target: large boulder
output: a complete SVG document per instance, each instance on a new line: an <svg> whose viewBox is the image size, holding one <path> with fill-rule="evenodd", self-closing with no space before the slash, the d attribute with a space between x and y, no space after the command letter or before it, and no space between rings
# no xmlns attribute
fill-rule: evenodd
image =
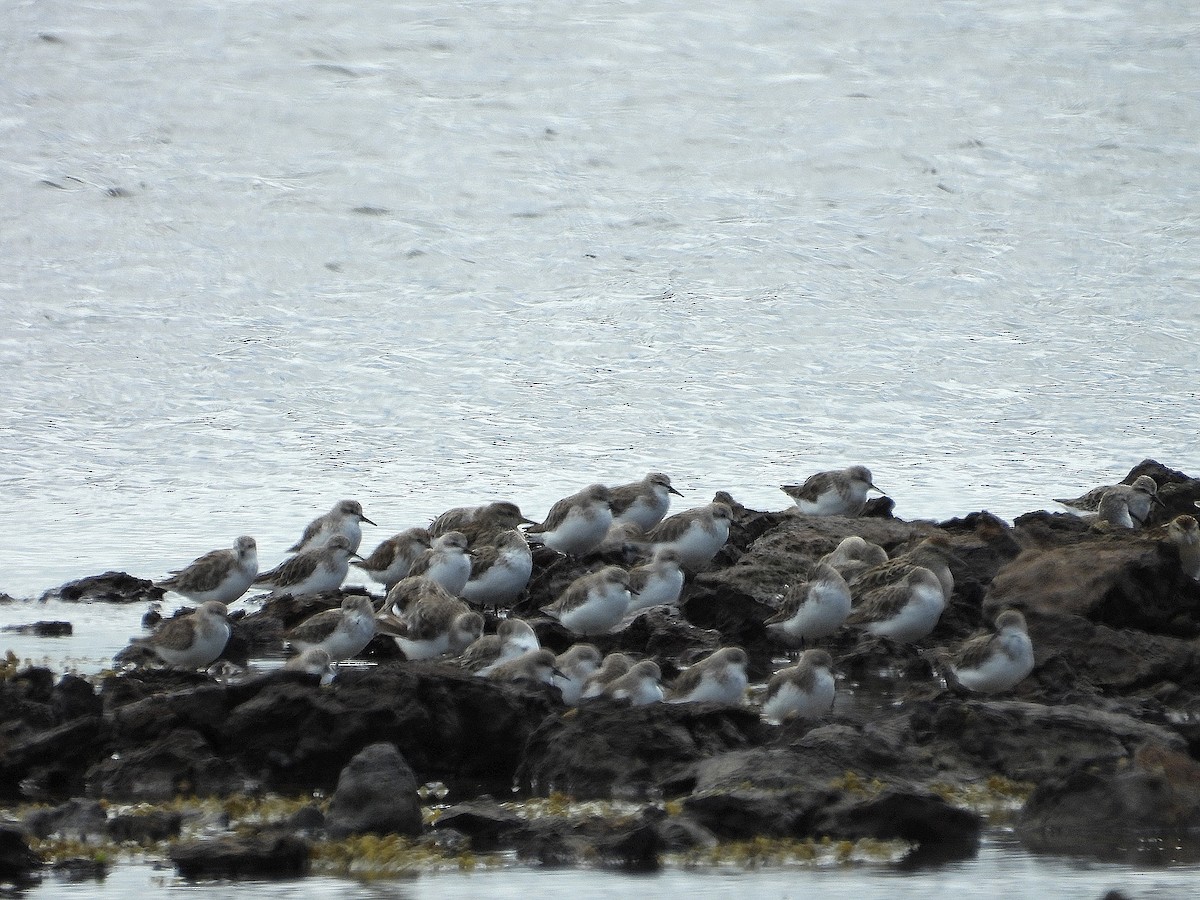
<svg viewBox="0 0 1200 900"><path fill-rule="evenodd" d="M341 770L325 823L331 837L338 838L361 833L419 835L422 829L422 820L415 775L394 744L381 742L365 747Z"/></svg>

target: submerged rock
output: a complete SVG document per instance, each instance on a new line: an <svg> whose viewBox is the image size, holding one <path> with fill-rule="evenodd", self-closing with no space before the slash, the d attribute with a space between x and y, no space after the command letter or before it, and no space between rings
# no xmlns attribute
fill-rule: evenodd
<svg viewBox="0 0 1200 900"><path fill-rule="evenodd" d="M100 575L90 576L71 582L46 592L39 598L40 602L57 599L68 602L146 603L160 601L166 592L149 580L138 578L123 572L111 571Z"/></svg>
<svg viewBox="0 0 1200 900"><path fill-rule="evenodd" d="M296 877L306 875L310 868L310 843L306 839L287 833L272 831L248 836L228 836L215 839L186 841L174 845L168 854L182 877L192 880L222 878Z"/></svg>

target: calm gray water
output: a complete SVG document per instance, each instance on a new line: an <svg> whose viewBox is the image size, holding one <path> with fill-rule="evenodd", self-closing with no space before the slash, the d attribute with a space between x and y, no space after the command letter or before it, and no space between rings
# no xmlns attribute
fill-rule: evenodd
<svg viewBox="0 0 1200 900"><path fill-rule="evenodd" d="M7 2L0 16L0 591L28 598L64 581L114 567L154 578L246 532L258 538L263 566L274 565L308 520L345 496L359 499L376 522L365 546L453 505L509 497L534 516L583 485L667 470L693 506L723 488L753 507L785 506L777 486L821 469L865 462L905 517L950 517L985 507L1007 518L1115 478L1146 456L1198 473L1196 364L1200 259L1200 8L1171 0L952 2L501 2L472 4L317 0L42 2ZM20 604L0 609L0 624L66 617L97 640L9 643L23 655L94 668L135 631L138 612L47 610Z"/></svg>

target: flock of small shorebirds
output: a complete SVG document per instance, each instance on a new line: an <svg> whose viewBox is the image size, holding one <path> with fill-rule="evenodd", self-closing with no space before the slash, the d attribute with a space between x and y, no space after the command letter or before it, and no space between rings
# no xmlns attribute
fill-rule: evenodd
<svg viewBox="0 0 1200 900"><path fill-rule="evenodd" d="M360 654L378 632L392 637L408 659L448 658L483 677L511 681L540 681L557 686L568 705L600 695L642 705L664 700L742 703L748 689L747 654L739 647L723 647L688 668L665 690L657 663L614 652L604 658L594 645L581 641L559 656L541 647L532 626L514 615L502 619L495 634L484 634L483 608L508 609L520 598L533 572L531 541L576 558L607 550L638 548L647 561L629 570L611 564L575 579L544 612L581 638L609 633L639 609L678 603L687 575L707 566L728 539L734 501L722 491L709 505L666 516L674 489L668 476L652 472L642 480L612 488L596 484L557 502L541 524L526 518L515 503L505 501L448 510L425 527L411 528L382 542L368 558L358 556L362 522L373 524L357 501L345 500L309 524L285 563L259 574L255 539L240 536L232 549L212 551L158 584L199 604L193 612L165 621L153 636L134 641L149 647L166 665L186 669L206 668L220 656L231 633L226 607L253 587L295 596L339 589L352 563L387 590L382 604L366 595L348 596L340 606L309 617L285 636L297 654L284 667L311 673L328 682L337 663ZM953 591L948 540L936 534L896 559L862 537L850 536L817 563L806 581L791 586L767 628L787 648L806 647L796 664L775 671L766 688L762 714L770 721L823 716L832 709L836 686L829 652L810 646L847 625L896 642L916 642L932 633ZM945 660L950 676L968 690L993 694L1014 688L1034 667L1033 649L1022 613L1009 609L998 614L995 632L976 635ZM868 491L877 489L866 466L811 475L803 484L782 486L802 516L855 516L864 512ZM1099 528L1134 528L1144 523L1157 496L1155 480L1143 475L1130 485L1105 486L1062 504L1092 516ZM1187 574L1200 579L1200 529L1192 516L1179 516L1167 528L1167 538L1177 544Z"/></svg>

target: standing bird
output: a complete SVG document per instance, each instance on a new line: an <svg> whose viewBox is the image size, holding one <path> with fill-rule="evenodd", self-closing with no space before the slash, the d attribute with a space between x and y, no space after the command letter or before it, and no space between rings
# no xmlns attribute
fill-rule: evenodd
<svg viewBox="0 0 1200 900"><path fill-rule="evenodd" d="M866 493L872 489L884 493L873 484L871 472L866 466L856 465L845 469L815 473L800 485L785 485L781 488L792 500L801 513L817 516L860 516L866 506Z"/></svg>
<svg viewBox="0 0 1200 900"><path fill-rule="evenodd" d="M901 581L880 587L866 593L848 617L848 623L862 628L873 635L904 643L914 642L930 634L935 627L946 604L942 586L935 574L927 568L917 567L908 572Z"/></svg>
<svg viewBox="0 0 1200 900"><path fill-rule="evenodd" d="M617 566L607 566L597 571L581 576L573 581L553 604L544 608L544 612L559 620L563 626L576 634L595 635L609 632L622 620L630 604L629 573Z"/></svg>
<svg viewBox="0 0 1200 900"><path fill-rule="evenodd" d="M939 533L931 535L910 550L890 560L885 561L859 574L848 582L853 597L858 598L870 591L899 581L914 568L923 567L930 570L937 576L942 588L945 601L949 603L953 595L954 583L950 562L961 563L951 549L951 542L947 536Z"/></svg>
<svg viewBox="0 0 1200 900"><path fill-rule="evenodd" d="M133 640L134 644L148 647L166 664L175 668L190 670L207 667L217 659L223 651L231 634L231 628L227 618L227 609L224 603L213 599L200 604L193 612L163 621L158 630L148 638Z"/></svg>
<svg viewBox="0 0 1200 900"><path fill-rule="evenodd" d="M653 660L644 660L635 664L624 674L607 683L602 690L602 696L614 699L628 699L633 706L647 705L662 701L664 697L661 681L661 670Z"/></svg>
<svg viewBox="0 0 1200 900"><path fill-rule="evenodd" d="M286 634L286 639L301 653L311 648L320 648L327 652L333 662L337 662L354 657L365 649L376 633L375 611L370 598L363 595L353 595L344 598L339 609L326 610L310 616Z"/></svg>
<svg viewBox="0 0 1200 900"><path fill-rule="evenodd" d="M671 702L712 702L736 705L743 701L748 682L747 666L749 661L746 653L741 647L723 647L681 672L674 683L669 698Z"/></svg>
<svg viewBox="0 0 1200 900"><path fill-rule="evenodd" d="M679 554L681 565L685 568L694 571L708 564L727 541L733 516L731 508L723 503L715 502L705 506L680 512L665 519L647 534L647 541L664 549L673 549Z"/></svg>
<svg viewBox="0 0 1200 900"><path fill-rule="evenodd" d="M312 646L287 661L283 667L283 671L298 672L312 676L318 676L320 685L326 685L332 682L334 675L334 662L328 651L319 646Z"/></svg>
<svg viewBox="0 0 1200 900"><path fill-rule="evenodd" d="M827 651L819 649L805 650L796 665L778 670L769 681L763 707L763 716L769 721L780 723L792 718L811 719L826 715L831 711L835 696L835 681L832 671L832 658Z"/></svg>
<svg viewBox="0 0 1200 900"><path fill-rule="evenodd" d="M511 529L499 533L494 544L478 545L473 549L469 579L459 593L470 603L477 606L507 607L512 605L526 587L532 573L533 562L531 552L526 538L519 530Z"/></svg>
<svg viewBox="0 0 1200 900"><path fill-rule="evenodd" d="M590 676L599 670L602 660L602 654L594 645L586 643L576 643L556 658L555 666L561 674L554 682L560 689L565 704L572 706L578 705L584 684Z"/></svg>
<svg viewBox="0 0 1200 900"><path fill-rule="evenodd" d="M1034 666L1034 653L1023 614L1015 610L1008 609L1001 612L996 620L997 633L979 635L968 640L950 660L955 677L962 686L972 691L990 694L1004 692L1014 687L1030 674Z"/></svg>
<svg viewBox="0 0 1200 900"><path fill-rule="evenodd" d="M431 659L447 654L460 654L482 634L483 618L463 601L456 598L423 598L407 608L400 619L386 619L385 633L390 634L409 660Z"/></svg>
<svg viewBox="0 0 1200 900"><path fill-rule="evenodd" d="M1182 569L1186 575L1194 580L1200 580L1200 528L1195 517L1188 515L1180 515L1170 522L1166 530L1166 540L1176 546L1179 552Z"/></svg>
<svg viewBox="0 0 1200 900"><path fill-rule="evenodd" d="M355 555L348 538L340 534L331 537L327 543L301 552L285 561L275 568L256 577L253 584L269 589L278 594L287 593L297 596L338 589L348 573L350 555Z"/></svg>
<svg viewBox="0 0 1200 900"><path fill-rule="evenodd" d="M299 552L310 549L314 549L326 543L337 534L346 538L353 553L358 550L362 537L360 523L376 524L363 514L362 505L356 500L343 500L334 505L331 511L315 519L308 524L300 540L290 548L287 552Z"/></svg>
<svg viewBox="0 0 1200 900"><path fill-rule="evenodd" d="M658 524L667 513L670 503L670 495L683 496L671 486L669 475L652 471L640 481L611 488L610 498L614 524L633 523L644 531L648 531Z"/></svg>
<svg viewBox="0 0 1200 900"><path fill-rule="evenodd" d="M1082 517L1088 521L1092 529L1099 531L1106 531L1114 529L1134 529L1137 524L1129 507L1129 497L1127 493L1110 490L1104 494L1099 503L1096 513L1092 514L1086 514Z"/></svg>
<svg viewBox="0 0 1200 900"><path fill-rule="evenodd" d="M1054 499L1074 512L1098 512L1102 501L1106 495L1114 492L1123 496L1130 515L1138 525L1144 525L1148 517L1153 504L1164 505L1158 495L1158 486L1154 479L1147 475L1140 475L1130 484L1107 485L1092 489L1080 497L1072 499Z"/></svg>
<svg viewBox="0 0 1200 900"><path fill-rule="evenodd" d="M766 620L767 630L774 637L788 644L804 644L833 634L843 625L851 610L851 592L844 579L836 569L825 563L818 563L809 580L791 586L778 612Z"/></svg>
<svg viewBox="0 0 1200 900"><path fill-rule="evenodd" d="M407 576L412 565L419 556L432 545L429 531L424 528L414 527L397 534L380 543L367 558L351 564L361 569L374 581L384 585L385 590L389 590L398 582Z"/></svg>
<svg viewBox="0 0 1200 900"><path fill-rule="evenodd" d="M544 521L527 529L526 534L529 539L571 556L581 556L594 550L603 540L613 521L609 488L596 483L580 492L558 501L553 505Z"/></svg>
<svg viewBox="0 0 1200 900"><path fill-rule="evenodd" d="M434 539L430 548L422 553L412 564L407 577L424 577L439 584L450 594L456 596L460 594L470 577L473 559L467 554L467 538L459 531L450 531Z"/></svg>
<svg viewBox="0 0 1200 900"><path fill-rule="evenodd" d="M420 599L431 599L450 600L455 597L438 583L423 576L409 576L398 582L388 593L381 608L381 612L395 616L401 616Z"/></svg>
<svg viewBox="0 0 1200 900"><path fill-rule="evenodd" d="M475 507L458 507L448 510L437 517L430 523L429 530L432 536L436 537L451 531L459 531L466 534L472 547L481 538L486 538L488 534L514 528L522 524L533 524L531 520L523 515L518 505L509 501L499 501Z"/></svg>
<svg viewBox="0 0 1200 900"><path fill-rule="evenodd" d="M660 546L655 552L650 562L629 571L629 583L632 596L627 613L659 605L678 605L685 578L681 566L682 558L678 551L668 546Z"/></svg>
<svg viewBox="0 0 1200 900"><path fill-rule="evenodd" d="M256 543L254 537L242 536L237 538L232 549L214 550L200 557L183 569L171 573L170 577L156 585L187 597L198 604L213 600L229 604L241 597L251 585L258 572L258 561Z"/></svg>

